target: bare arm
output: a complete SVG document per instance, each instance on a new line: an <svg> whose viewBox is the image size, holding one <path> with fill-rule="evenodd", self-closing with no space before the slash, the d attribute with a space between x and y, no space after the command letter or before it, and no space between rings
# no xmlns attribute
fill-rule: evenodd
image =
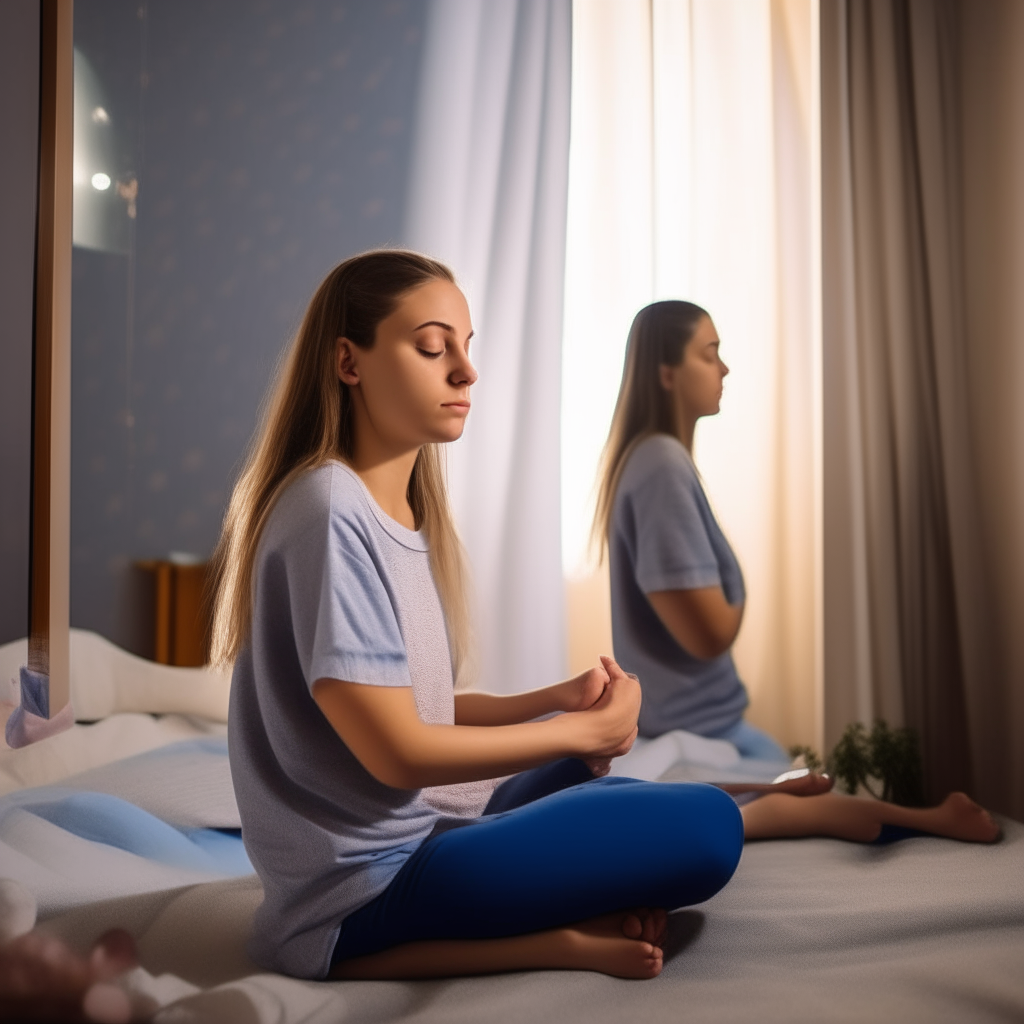
<svg viewBox="0 0 1024 1024"><path fill-rule="evenodd" d="M417 788L497 777L536 766L564 756L594 758L617 756L628 751L635 737L640 700L639 685L609 661L609 682L599 700L585 711L571 712L543 722L499 726L427 725L419 719L411 688L372 686L331 679L320 679L313 686L313 697L328 721L365 768L382 783L398 788Z"/></svg>
<svg viewBox="0 0 1024 1024"><path fill-rule="evenodd" d="M688 652L698 658L708 659L719 656L730 648L738 633L743 616L744 604L730 605L726 599L720 586L696 589L657 591L646 595L659 618L676 641Z"/></svg>
<svg viewBox="0 0 1024 1024"><path fill-rule="evenodd" d="M463 691L455 695L455 720L458 725L479 726L498 726L525 722L553 712L583 711L600 698L610 677L602 667L595 667L573 678L547 687L512 695L497 695L479 691Z"/></svg>

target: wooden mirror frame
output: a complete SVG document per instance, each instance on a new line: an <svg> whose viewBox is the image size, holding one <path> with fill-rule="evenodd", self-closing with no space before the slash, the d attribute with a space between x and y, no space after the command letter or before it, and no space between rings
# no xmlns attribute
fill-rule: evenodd
<svg viewBox="0 0 1024 1024"><path fill-rule="evenodd" d="M69 608L70 604L70 539L71 293L74 71L73 40L73 0L41 0L40 102L36 256L34 309L29 630L28 668L49 676L49 718L53 718L68 704L70 696Z"/></svg>

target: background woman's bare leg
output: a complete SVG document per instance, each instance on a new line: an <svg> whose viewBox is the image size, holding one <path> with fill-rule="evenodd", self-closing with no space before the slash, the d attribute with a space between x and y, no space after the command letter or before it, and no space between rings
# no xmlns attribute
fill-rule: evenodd
<svg viewBox="0 0 1024 1024"><path fill-rule="evenodd" d="M810 836L825 836L869 843L877 838L884 824L906 827L949 838L979 842L991 842L999 837L1000 828L987 812L963 793L952 793L942 804L932 808L908 808L872 799L847 796L833 793L803 797L773 792L741 808L746 840Z"/></svg>

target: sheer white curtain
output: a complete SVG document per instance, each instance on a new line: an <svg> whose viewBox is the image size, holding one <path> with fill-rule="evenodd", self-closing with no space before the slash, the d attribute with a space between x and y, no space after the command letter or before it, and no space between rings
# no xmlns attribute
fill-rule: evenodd
<svg viewBox="0 0 1024 1024"><path fill-rule="evenodd" d="M569 583L572 661L582 664L607 645L606 574L588 569L583 554L595 468L613 407L629 321L650 300L673 297L694 300L710 311L722 337L722 356L731 367L720 416L699 425L695 456L714 505L744 567L749 602L735 655L753 700L750 718L787 742L821 742L820 678L819 343L817 295L817 7L809 0L576 0L573 11L573 84L562 406L563 468L563 552Z"/></svg>
<svg viewBox="0 0 1024 1024"><path fill-rule="evenodd" d="M498 692L513 692L555 681L565 672L564 614L559 527L559 397L569 118L571 0L432 0L428 22L404 242L450 263L468 294L477 335L470 349L480 374L465 435L449 452L449 477L455 510L471 561L475 579L482 687Z"/></svg>

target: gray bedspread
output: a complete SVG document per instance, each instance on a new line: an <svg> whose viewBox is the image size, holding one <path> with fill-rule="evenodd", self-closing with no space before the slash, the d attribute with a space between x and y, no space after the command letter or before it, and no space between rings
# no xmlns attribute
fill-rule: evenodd
<svg viewBox="0 0 1024 1024"><path fill-rule="evenodd" d="M301 1021L310 1024L535 1024L539 1022L749 1022L760 1024L828 1021L975 1022L1024 1020L1024 826L1007 821L1005 839L991 848L921 837L878 848L825 840L774 841L748 845L734 880L708 904L673 914L669 957L661 977L645 982L622 981L586 972L533 972L486 978L410 983L347 982L309 983L257 972L245 959L243 944L251 915L260 898L258 883L251 877L90 904L49 920L45 926L83 947L110 925L127 926L138 936L144 969L137 984L151 994L156 1021L248 1024Z"/></svg>

